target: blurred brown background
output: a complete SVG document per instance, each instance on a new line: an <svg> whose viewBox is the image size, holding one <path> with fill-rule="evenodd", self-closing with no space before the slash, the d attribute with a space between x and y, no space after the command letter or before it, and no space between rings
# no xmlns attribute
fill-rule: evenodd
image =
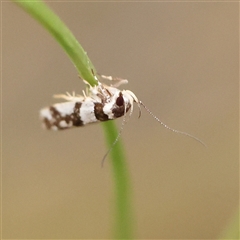
<svg viewBox="0 0 240 240"><path fill-rule="evenodd" d="M190 138L173 133L164 128L143 110L142 117L138 119L138 108L125 128L122 138L124 142L132 179L136 224L135 229L137 238L176 239L207 239L217 238L237 209L238 201L238 109L238 3L180 3L160 2L156 3L86 2L49 2L48 5L56 12L72 31L87 52L96 68L101 73L129 79L129 84L122 87L132 91L165 123L176 129L190 133L200 138L207 144L207 148ZM105 143L101 123L63 132L51 132L42 130L38 115L40 109L55 102L51 95L75 90L80 95L84 86L70 60L51 36L37 22L15 5L6 1L2 5L2 33L3 157L3 196L3 238L62 238L111 238L113 200L111 168L110 162L106 161L103 170L100 166L101 160L106 151ZM115 122L120 126L121 118Z"/></svg>

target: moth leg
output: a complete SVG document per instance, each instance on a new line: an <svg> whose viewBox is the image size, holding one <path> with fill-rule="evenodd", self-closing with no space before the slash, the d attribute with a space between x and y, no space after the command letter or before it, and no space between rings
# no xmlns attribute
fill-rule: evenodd
<svg viewBox="0 0 240 240"><path fill-rule="evenodd" d="M128 82L128 80L126 79L124 79L117 77L108 76L100 74L98 75L103 79L104 79L115 82L116 83L111 84L112 87L118 87L123 84L127 84Z"/></svg>
<svg viewBox="0 0 240 240"><path fill-rule="evenodd" d="M67 94L59 94L52 96L55 98L59 98L64 99L68 101L81 101L86 97L84 97L80 95L76 95L74 91L72 94L72 95L68 92L65 93Z"/></svg>

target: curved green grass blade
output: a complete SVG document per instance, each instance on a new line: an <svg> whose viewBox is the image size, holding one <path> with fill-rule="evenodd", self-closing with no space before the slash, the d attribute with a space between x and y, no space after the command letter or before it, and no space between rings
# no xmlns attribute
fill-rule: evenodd
<svg viewBox="0 0 240 240"><path fill-rule="evenodd" d="M94 67L84 50L71 32L55 13L52 12L43 2L34 0L27 1L12 0L16 3L32 16L36 20L43 25L62 47L68 55L75 66L81 78L87 81L92 87L98 83L94 77L96 72ZM114 215L115 221L113 229L114 238L119 239L132 239L132 211L130 197L131 199L130 179L122 145L120 141L118 142L111 151L110 155L112 159L115 201L116 210ZM118 132L113 121L109 121L102 124L105 132L107 142L110 148L117 137Z"/></svg>
<svg viewBox="0 0 240 240"><path fill-rule="evenodd" d="M72 33L67 27L54 12L49 9L47 5L40 1L33 0L29 1L19 1L16 0L14 1L40 23L42 24L44 28L48 30L49 32L56 40L62 47L68 55L77 69L78 72L81 78L86 80L91 86L97 85L97 82L93 75L93 71L95 72L94 67L87 55L87 54Z"/></svg>
<svg viewBox="0 0 240 240"><path fill-rule="evenodd" d="M113 175L114 180L115 184L114 192L115 200L114 198L115 204L115 226L113 230L114 239L131 239L133 236L133 216L131 199L131 195L132 191L130 181L130 176L127 167L126 158L125 158L121 142L118 142L110 153L112 159ZM104 132L109 146L111 146L115 140L118 134L118 130L114 126L114 121L109 121L103 123ZM110 128L113 130L109 131L109 129Z"/></svg>

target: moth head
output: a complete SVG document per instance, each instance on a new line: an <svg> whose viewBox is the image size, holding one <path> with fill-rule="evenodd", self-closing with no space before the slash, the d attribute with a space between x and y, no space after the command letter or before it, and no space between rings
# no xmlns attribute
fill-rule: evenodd
<svg viewBox="0 0 240 240"><path fill-rule="evenodd" d="M118 91L120 92L116 92L113 97L112 100L113 105L112 106L112 110L113 118L118 118L124 116L132 107L132 102L133 104L132 98L129 98L129 96L125 94L124 95L124 91Z"/></svg>

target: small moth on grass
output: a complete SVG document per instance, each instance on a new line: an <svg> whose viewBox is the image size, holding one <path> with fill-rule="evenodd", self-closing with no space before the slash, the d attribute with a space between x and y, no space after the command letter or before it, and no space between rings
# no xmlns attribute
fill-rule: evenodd
<svg viewBox="0 0 240 240"><path fill-rule="evenodd" d="M40 116L43 122L45 128L53 130L62 130L87 125L85 124L94 123L100 121L105 121L112 120L124 116L121 128L117 137L112 146L104 157L104 160L118 140L125 124L127 113L131 116L133 112L134 103L137 104L139 111L139 118L141 114L141 106L157 121L166 128L176 133L182 134L192 138L199 142L203 145L206 146L201 140L190 134L171 128L165 124L149 110L143 102L139 100L133 92L129 90L119 90L118 87L129 82L126 79L114 78L110 76L100 75L101 78L109 80L114 84L107 85L102 83L99 80L97 85L93 87L89 85L85 80L84 82L88 85L87 92L83 91L83 95L67 94L54 95L55 98L60 98L66 100L67 102L57 103L49 107L43 108L40 112Z"/></svg>
<svg viewBox="0 0 240 240"><path fill-rule="evenodd" d="M83 90L83 95L75 95L75 93L71 94L67 93L66 95L54 95L55 98L61 98L67 100L67 102L59 103L55 104L50 107L45 108L40 111L40 116L43 121L46 128L54 130L62 130L70 128L75 127L83 126L90 123L94 123L100 121L104 121L113 120L120 117L125 116L130 109L130 115L132 114L134 102L136 102L140 108L140 103L134 93L128 90L120 90L116 87L128 81L124 79L119 79L117 78L112 80L117 82L115 83L117 84L109 86L98 81L98 85L93 87L89 85L85 80L85 82L88 86L86 93ZM110 80L111 77L101 75L102 77Z"/></svg>

